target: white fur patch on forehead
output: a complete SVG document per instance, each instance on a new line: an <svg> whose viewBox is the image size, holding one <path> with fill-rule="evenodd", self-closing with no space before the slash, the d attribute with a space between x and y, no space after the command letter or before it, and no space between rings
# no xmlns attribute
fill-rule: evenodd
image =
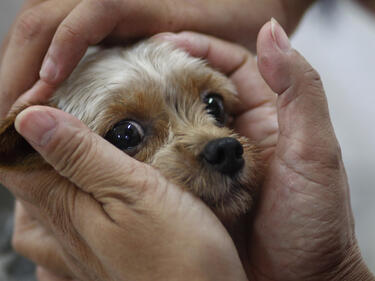
<svg viewBox="0 0 375 281"><path fill-rule="evenodd" d="M177 72L186 71L188 72L206 67L206 64L200 59L191 57L185 52L175 47L167 42L159 42L148 40L134 46L134 47L123 52L123 58L127 61L134 72L148 75L156 80L163 80L171 75L173 75Z"/></svg>

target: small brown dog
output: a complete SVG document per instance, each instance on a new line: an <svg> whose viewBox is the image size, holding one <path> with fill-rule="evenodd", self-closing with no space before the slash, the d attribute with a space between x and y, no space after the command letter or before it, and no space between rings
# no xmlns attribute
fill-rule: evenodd
<svg viewBox="0 0 375 281"><path fill-rule="evenodd" d="M139 160L147 163L159 170L167 179L189 190L199 197L221 217L236 217L250 209L259 184L259 173L257 157L257 148L245 138L239 136L230 129L231 116L238 105L235 88L225 76L210 68L201 60L190 57L183 51L176 49L169 44L147 40L129 48L118 48L98 51L86 57L70 77L59 89L50 101L48 105L57 107L79 118L91 129L121 150ZM20 110L16 110L5 120L0 123L0 169L37 169L43 166L43 160L15 131L13 123L16 115Z"/></svg>

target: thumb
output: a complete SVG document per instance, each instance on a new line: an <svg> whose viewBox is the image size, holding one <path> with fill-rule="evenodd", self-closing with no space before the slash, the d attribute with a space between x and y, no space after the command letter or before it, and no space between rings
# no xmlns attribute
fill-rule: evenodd
<svg viewBox="0 0 375 281"><path fill-rule="evenodd" d="M299 159L315 161L323 161L332 154L337 156L338 146L329 115L327 100L324 91L319 75L305 59L295 50L291 46L288 37L280 25L273 18L269 23L265 24L258 35L257 47L258 59L258 66L262 76L271 89L279 95L277 106L279 127L280 132L278 146L278 153L284 156L288 155L294 158L298 157Z"/></svg>
<svg viewBox="0 0 375 281"><path fill-rule="evenodd" d="M152 171L147 166L135 160L123 153L99 136L91 131L81 121L70 115L57 109L40 106L34 106L28 108L20 113L17 117L15 123L15 128L52 167L62 176L68 179L84 192L91 194L97 199L101 201L99 197L106 197L106 188L111 189L108 193L115 192L113 188L120 185L121 189L131 188L146 185L141 182L145 177L147 170Z"/></svg>

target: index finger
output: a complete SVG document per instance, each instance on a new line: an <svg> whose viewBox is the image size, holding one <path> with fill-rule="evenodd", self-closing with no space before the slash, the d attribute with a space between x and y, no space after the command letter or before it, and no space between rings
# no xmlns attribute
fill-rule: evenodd
<svg viewBox="0 0 375 281"><path fill-rule="evenodd" d="M41 79L53 85L57 85L67 77L78 63L85 53L89 46L97 44L106 38L111 33L115 34L119 32L119 29L127 31L119 36L124 40L146 35L153 33L156 25L167 16L163 17L166 12L161 12L162 10L158 2L141 0L135 1L99 0L85 0L78 5L61 24L58 28L46 55L43 64L40 74Z"/></svg>

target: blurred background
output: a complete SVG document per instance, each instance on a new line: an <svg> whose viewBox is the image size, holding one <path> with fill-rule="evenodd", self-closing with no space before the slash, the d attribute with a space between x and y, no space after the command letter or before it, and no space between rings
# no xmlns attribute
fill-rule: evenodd
<svg viewBox="0 0 375 281"><path fill-rule="evenodd" d="M351 189L351 197L356 225L356 231L362 253L371 270L375 273L375 133L375 19L375 1L361 0L372 7L373 14L357 2L350 0L323 0L316 3L305 16L299 27L292 37L292 43L320 73L327 93L332 120L341 146ZM0 188L0 281L31 281L29 272L33 270L32 266L12 253L9 242L12 223L10 215L12 211L12 201L10 196L4 188ZM19 0L0 0L0 40L4 37L23 1Z"/></svg>

